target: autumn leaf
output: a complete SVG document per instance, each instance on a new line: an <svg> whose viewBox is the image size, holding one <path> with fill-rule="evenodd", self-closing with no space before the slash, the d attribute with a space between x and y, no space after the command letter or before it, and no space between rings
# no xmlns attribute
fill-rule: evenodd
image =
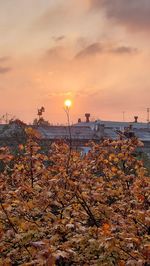
<svg viewBox="0 0 150 266"><path fill-rule="evenodd" d="M118 262L118 266L125 266L125 261L121 260Z"/></svg>
<svg viewBox="0 0 150 266"><path fill-rule="evenodd" d="M110 230L111 228L110 224L106 223L104 223L102 227L103 234L107 235L110 234Z"/></svg>

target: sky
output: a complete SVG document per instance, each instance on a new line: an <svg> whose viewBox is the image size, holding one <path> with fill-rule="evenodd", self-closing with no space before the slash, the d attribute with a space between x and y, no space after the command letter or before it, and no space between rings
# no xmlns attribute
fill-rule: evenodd
<svg viewBox="0 0 150 266"><path fill-rule="evenodd" d="M91 113L91 119L112 120L119 121L123 121L123 112L125 121L133 121L135 115L139 115L139 121L145 122L147 117L146 111L150 106L150 13L150 0L49 0L0 0L0 102L0 117L7 113L30 124L37 115L37 109L44 105L45 109L44 118L55 124L60 123L66 123L66 115L64 109L64 100L69 98L74 102L70 110L71 121L76 122L78 118L84 119L84 113Z"/></svg>

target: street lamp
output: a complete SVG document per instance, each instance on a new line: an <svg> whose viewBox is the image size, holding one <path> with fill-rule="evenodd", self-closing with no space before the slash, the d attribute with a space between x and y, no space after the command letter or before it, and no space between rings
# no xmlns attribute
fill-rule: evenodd
<svg viewBox="0 0 150 266"><path fill-rule="evenodd" d="M67 101L66 99L64 103L67 110L68 109L71 107L72 103L73 102L69 99L67 99Z"/></svg>
<svg viewBox="0 0 150 266"><path fill-rule="evenodd" d="M66 99L64 103L65 107L66 117L67 115L67 121L69 133L69 138L70 146L70 150L71 152L72 142L71 130L70 119L70 111L69 113L70 109L71 105L72 105L72 101L70 99Z"/></svg>

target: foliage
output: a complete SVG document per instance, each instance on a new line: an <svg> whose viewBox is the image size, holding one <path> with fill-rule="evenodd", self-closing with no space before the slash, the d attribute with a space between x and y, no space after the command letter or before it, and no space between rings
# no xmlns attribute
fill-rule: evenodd
<svg viewBox="0 0 150 266"><path fill-rule="evenodd" d="M18 119L14 120L12 120L7 124L3 126L2 127L0 131L0 138L3 143L6 141L7 143L10 139L11 142L15 140L16 141L24 140L26 136L25 133L25 126L26 126L23 122ZM1 146L1 141L0 144Z"/></svg>
<svg viewBox="0 0 150 266"><path fill-rule="evenodd" d="M91 149L89 153L82 158L79 152L73 150L66 144L62 142L53 143L49 148L47 156L41 152L36 140L40 138L39 134L32 129L25 130L28 137L27 144L19 146L19 152L14 159L6 147L0 150L0 160L9 162L15 159L15 164L11 167L9 163L0 177L0 187L1 191L0 202L0 265L100 265L105 266L110 265L122 266L126 265L130 266L135 265L144 266L149 265L150 249L149 241L150 229L150 211L149 209L150 197L149 191L150 187L149 178L141 160L136 159L133 154L138 144L138 140L105 140L98 144L91 143Z"/></svg>
<svg viewBox="0 0 150 266"><path fill-rule="evenodd" d="M9 122L9 124L14 124L24 128L26 125L24 122L19 119L11 119Z"/></svg>

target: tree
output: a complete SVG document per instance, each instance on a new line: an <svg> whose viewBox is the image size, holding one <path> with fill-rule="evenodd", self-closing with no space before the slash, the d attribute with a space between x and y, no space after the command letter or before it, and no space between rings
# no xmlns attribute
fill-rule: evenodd
<svg viewBox="0 0 150 266"><path fill-rule="evenodd" d="M38 119L36 118L35 120L34 118L33 125L40 126L50 126L50 125L49 121L46 120L42 117Z"/></svg>
<svg viewBox="0 0 150 266"><path fill-rule="evenodd" d="M114 265L118 266L129 265L148 265L150 254L149 238L150 230L150 212L149 208L150 198L149 191L150 187L149 178L142 162L135 158L134 153L138 143L138 139L121 140L115 141L109 140L105 140L99 144L91 143L91 149L89 153L82 158L79 152L70 149L70 147L64 142L54 143L50 146L48 156L42 153L36 140L40 137L33 128L25 130L28 137L26 145L20 146L20 152L17 157L12 159L16 162L12 168L7 167L0 177L1 198L0 201L0 220L1 236L0 251L1 265L107 265ZM12 160L8 150L2 152L0 159L5 161Z"/></svg>

